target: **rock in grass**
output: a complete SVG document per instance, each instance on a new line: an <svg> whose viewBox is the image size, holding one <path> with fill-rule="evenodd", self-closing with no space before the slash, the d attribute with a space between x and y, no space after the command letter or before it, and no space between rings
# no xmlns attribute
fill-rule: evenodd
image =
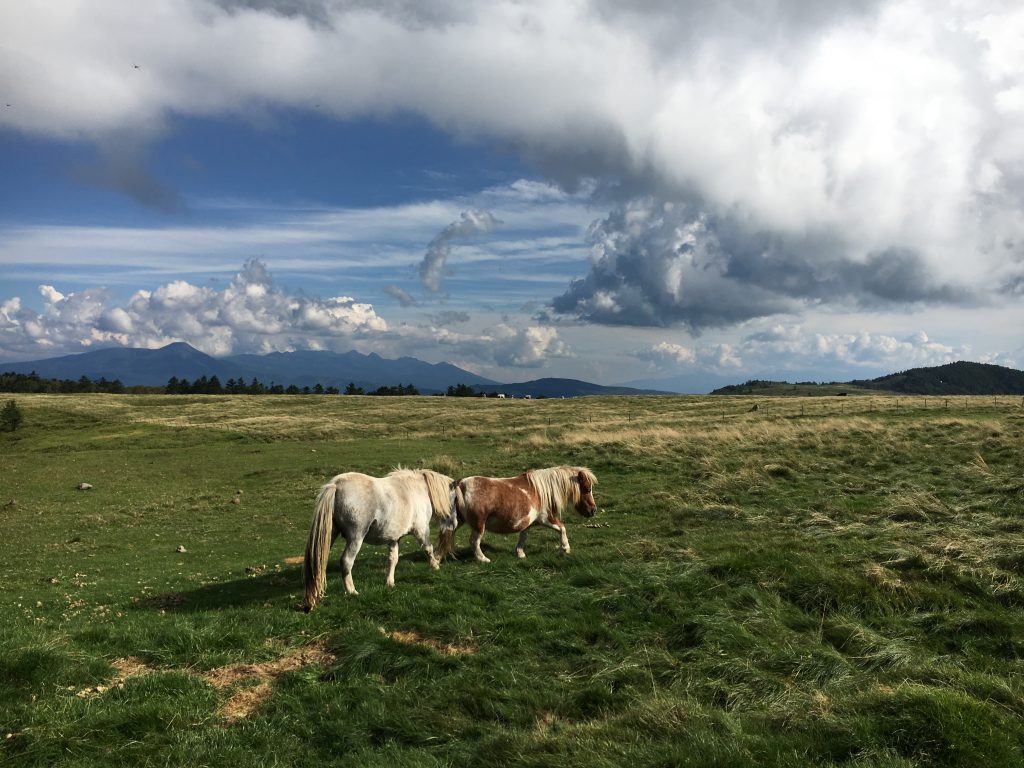
<svg viewBox="0 0 1024 768"><path fill-rule="evenodd" d="M83 491L93 489L93 485L85 482L81 482L77 487L78 490Z"/></svg>
<svg viewBox="0 0 1024 768"><path fill-rule="evenodd" d="M177 554L178 553L185 553L187 552L186 548L182 545L178 545L176 549Z"/></svg>

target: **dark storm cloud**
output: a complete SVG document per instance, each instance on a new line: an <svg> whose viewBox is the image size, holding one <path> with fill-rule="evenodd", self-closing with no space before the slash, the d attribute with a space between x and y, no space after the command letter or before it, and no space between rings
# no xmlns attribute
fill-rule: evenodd
<svg viewBox="0 0 1024 768"><path fill-rule="evenodd" d="M592 322L621 325L654 326L681 325L696 333L708 328L729 326L758 317L791 312L816 302L865 307L889 307L917 303L969 304L977 298L971 290L935 280L921 256L907 249L888 249L857 261L845 257L840 246L826 238L785 239L774 233L750 233L742 223L710 216L685 205L644 198L617 209L590 227L593 261L589 274L571 283L567 291L552 301L553 310Z"/></svg>

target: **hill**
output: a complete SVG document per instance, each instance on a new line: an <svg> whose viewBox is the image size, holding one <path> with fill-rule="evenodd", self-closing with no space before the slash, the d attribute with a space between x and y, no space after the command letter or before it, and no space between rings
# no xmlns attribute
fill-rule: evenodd
<svg viewBox="0 0 1024 768"><path fill-rule="evenodd" d="M851 383L868 389L913 394L946 395L1024 395L1024 372L1003 366L961 361L940 366L912 369L867 381L856 381Z"/></svg>
<svg viewBox="0 0 1024 768"><path fill-rule="evenodd" d="M1003 366L962 361L939 366L917 368L873 379L828 383L802 382L795 384L782 381L750 380L742 384L730 385L713 390L711 394L739 395L743 394L821 396L847 394L851 395L883 392L926 395L1024 395L1024 372Z"/></svg>

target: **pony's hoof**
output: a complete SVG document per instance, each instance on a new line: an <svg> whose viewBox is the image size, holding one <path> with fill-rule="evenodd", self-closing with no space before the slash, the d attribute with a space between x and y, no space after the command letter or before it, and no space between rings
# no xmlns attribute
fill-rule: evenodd
<svg viewBox="0 0 1024 768"><path fill-rule="evenodd" d="M477 562L484 563L490 563L491 561L490 559L485 556L480 556L476 558Z"/></svg>
<svg viewBox="0 0 1024 768"><path fill-rule="evenodd" d="M522 550L516 550L515 554L516 554L517 558L521 559L525 559L526 557L526 553Z"/></svg>

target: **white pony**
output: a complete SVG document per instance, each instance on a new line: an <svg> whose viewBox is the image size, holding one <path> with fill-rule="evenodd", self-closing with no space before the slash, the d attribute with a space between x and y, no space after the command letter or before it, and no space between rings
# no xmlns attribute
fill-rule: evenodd
<svg viewBox="0 0 1024 768"><path fill-rule="evenodd" d="M431 470L420 469L412 470L398 468L381 479L354 472L339 474L321 488L317 498L304 559L305 611L311 611L326 592L326 571L330 548L339 534L345 537L346 545L341 560L344 586L348 594L357 594L351 575L354 561L364 540L374 544L385 543L390 547L386 585L394 587L394 575L399 556L399 539L410 533L414 534L429 557L432 569L440 566L431 546L429 526L432 516L440 519L442 530L453 529L458 525L453 505L453 479Z"/></svg>

